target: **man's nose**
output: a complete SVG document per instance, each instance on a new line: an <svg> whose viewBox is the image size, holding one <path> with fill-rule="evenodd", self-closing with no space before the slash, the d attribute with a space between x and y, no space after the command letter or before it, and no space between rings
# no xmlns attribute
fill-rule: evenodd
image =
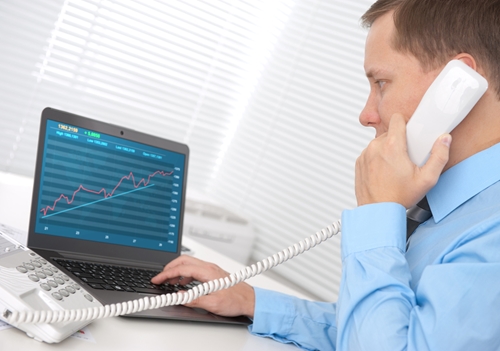
<svg viewBox="0 0 500 351"><path fill-rule="evenodd" d="M380 124L381 120L378 111L377 106L373 98L370 96L367 101L364 107L359 116L359 120L362 125L366 127L375 127Z"/></svg>

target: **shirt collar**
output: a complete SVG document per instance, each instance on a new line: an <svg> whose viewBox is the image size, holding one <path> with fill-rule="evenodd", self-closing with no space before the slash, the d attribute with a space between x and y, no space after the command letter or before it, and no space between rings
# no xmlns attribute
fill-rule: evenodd
<svg viewBox="0 0 500 351"><path fill-rule="evenodd" d="M465 202L496 182L500 180L500 143L499 143L468 158L454 166L442 174L439 179L437 184L428 192L427 197L435 223L439 222L450 213Z"/></svg>

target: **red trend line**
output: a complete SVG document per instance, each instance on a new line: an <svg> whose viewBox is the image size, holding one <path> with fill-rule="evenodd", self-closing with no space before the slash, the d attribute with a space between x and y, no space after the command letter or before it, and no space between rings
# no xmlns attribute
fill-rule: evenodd
<svg viewBox="0 0 500 351"><path fill-rule="evenodd" d="M106 192L106 189L102 188L101 190L97 191L85 188L83 185L80 185L77 190L75 190L71 198L71 199L63 194L60 195L58 199L55 200L53 206L47 206L40 210L45 216L49 210L54 212L56 205L60 200L65 199L67 204L71 204L74 200L77 193L82 190L91 193L98 195L103 194L104 198L108 198L113 196L118 187L120 186L124 179L130 180L131 177L135 188L139 187L142 182L143 186L147 186L152 178L158 174L165 176L173 174L173 171L169 172L165 172L158 170L148 176L147 181L143 177L136 185L135 178L132 171L127 176L123 176L112 191L109 193Z"/></svg>

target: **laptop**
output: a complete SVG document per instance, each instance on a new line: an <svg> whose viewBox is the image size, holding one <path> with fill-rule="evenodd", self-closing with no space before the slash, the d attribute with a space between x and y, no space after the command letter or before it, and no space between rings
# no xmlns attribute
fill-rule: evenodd
<svg viewBox="0 0 500 351"><path fill-rule="evenodd" d="M150 284L150 278L162 270L165 265L180 255L182 244L182 230L188 166L189 150L187 145L59 110L47 108L42 111L28 237L28 247L55 265L79 283L103 304L117 303L182 289L184 287L167 285L157 286ZM126 317L136 317L239 324L247 324L251 321L245 317L226 318L200 309L194 309L182 306L170 306L129 315Z"/></svg>

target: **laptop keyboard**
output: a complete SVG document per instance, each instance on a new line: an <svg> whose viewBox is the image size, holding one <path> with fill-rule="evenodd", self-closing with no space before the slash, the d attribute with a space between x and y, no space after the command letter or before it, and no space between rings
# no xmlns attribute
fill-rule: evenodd
<svg viewBox="0 0 500 351"><path fill-rule="evenodd" d="M189 289L200 283L198 282L192 282L186 285L174 284L168 284L156 285L151 283L151 278L158 274L159 271L118 266L63 259L57 258L53 258L56 262L81 280L93 289L99 289L154 294L165 294Z"/></svg>

